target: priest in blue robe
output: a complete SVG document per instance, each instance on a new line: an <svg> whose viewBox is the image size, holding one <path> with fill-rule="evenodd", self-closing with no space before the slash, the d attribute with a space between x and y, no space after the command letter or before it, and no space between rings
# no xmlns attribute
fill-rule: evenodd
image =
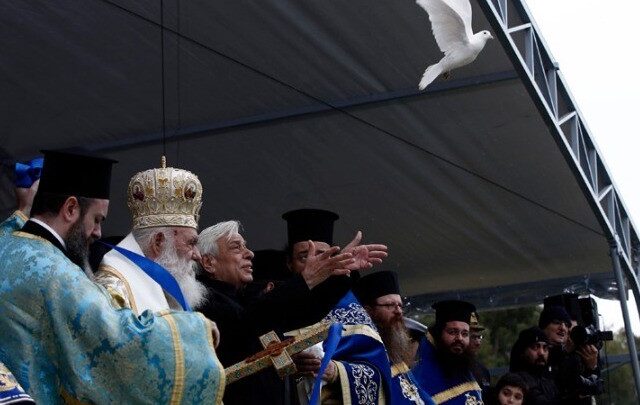
<svg viewBox="0 0 640 405"><path fill-rule="evenodd" d="M34 201L30 221L18 211L0 225L0 359L13 373L19 385L39 403L220 403L224 385L224 373L215 353L209 321L197 313L167 310L156 314L146 311L137 317L128 309L122 309L106 290L91 281L87 260L89 243L101 236L101 223L107 217L111 166L114 161L60 152L45 152L45 160L39 189Z"/></svg>
<svg viewBox="0 0 640 405"><path fill-rule="evenodd" d="M454 300L437 302L432 306L436 312L436 319L435 323L420 343L418 351L417 361L411 372L415 381L431 395L436 404L455 405L479 405L483 404L480 387L476 381L471 371L471 358L467 353L469 342L471 314L475 311L475 306L466 302Z"/></svg>
<svg viewBox="0 0 640 405"><path fill-rule="evenodd" d="M330 344L331 337L324 342L325 350L323 362L327 363L327 371L317 370L325 382L321 384L317 382L312 400L317 397L324 403L391 404L434 405L430 397L414 380L407 365L411 360L410 340L402 315L402 299L400 295L397 273L389 271L382 271L362 277L356 284L354 290L355 296L351 292L347 294L325 320L340 324L343 330L334 352L326 349ZM326 362L327 357L332 358L331 362Z"/></svg>

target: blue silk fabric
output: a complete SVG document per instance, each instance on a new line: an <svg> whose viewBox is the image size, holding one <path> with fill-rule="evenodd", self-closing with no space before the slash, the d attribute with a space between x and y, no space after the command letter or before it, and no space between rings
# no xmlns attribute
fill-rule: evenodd
<svg viewBox="0 0 640 405"><path fill-rule="evenodd" d="M462 370L454 375L445 375L438 362L436 355L436 348L426 336L422 338L418 351L418 361L409 374L417 384L427 392L433 399L436 404L455 405L483 405L480 386L477 383L470 370Z"/></svg>
<svg viewBox="0 0 640 405"><path fill-rule="evenodd" d="M137 317L128 309L117 309L108 292L88 279L81 269L68 260L62 252L44 239L18 231L26 218L16 213L0 225L0 359L13 373L17 381L38 403L47 404L78 402L103 404L148 403L221 403L224 384L224 373L213 348L210 324L200 313L166 311L156 314L146 311Z"/></svg>
<svg viewBox="0 0 640 405"><path fill-rule="evenodd" d="M22 163L20 162L16 162L15 167L15 183L16 187L23 188L30 188L34 182L40 178L44 162L44 158L39 157L27 162Z"/></svg>
<svg viewBox="0 0 640 405"><path fill-rule="evenodd" d="M339 376L342 389L342 399L344 403L365 404L431 404L429 396L425 392L414 386L415 390L423 395L421 398L409 398L401 385L402 375L392 376L391 366L383 343L370 317L350 291L336 306L325 319L329 321L341 323L344 328L340 341L332 359L338 363Z"/></svg>

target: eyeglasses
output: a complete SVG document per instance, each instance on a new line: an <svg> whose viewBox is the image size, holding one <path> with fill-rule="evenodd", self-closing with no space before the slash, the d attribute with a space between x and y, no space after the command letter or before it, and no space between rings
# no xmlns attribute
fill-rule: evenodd
<svg viewBox="0 0 640 405"><path fill-rule="evenodd" d="M444 332L451 336L459 336L463 338L465 338L469 337L469 331L467 330L462 330L454 328L449 328L444 330Z"/></svg>
<svg viewBox="0 0 640 405"><path fill-rule="evenodd" d="M400 303L390 303L386 304L373 304L373 306L381 307L385 307L386 309L391 311L396 309L397 308L401 310L402 310L408 307L410 305L406 304L407 305Z"/></svg>

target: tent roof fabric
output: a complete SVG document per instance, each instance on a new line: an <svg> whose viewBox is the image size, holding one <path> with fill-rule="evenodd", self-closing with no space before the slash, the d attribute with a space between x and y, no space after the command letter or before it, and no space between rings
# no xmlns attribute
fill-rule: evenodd
<svg viewBox="0 0 640 405"><path fill-rule="evenodd" d="M0 112L4 124L0 156L5 163L31 157L41 149L83 147L121 161L114 169L110 215L102 234L125 234L131 224L125 203L128 180L135 172L158 166L163 149L162 125L165 120L167 163L198 173L204 188L201 228L229 218L240 220L252 249L281 248L287 239L282 212L303 207L328 209L339 213L335 241L344 245L361 229L366 241L387 243L391 254L382 267L399 272L402 293L425 298L527 283L533 301L546 292L554 280L597 280L597 293L610 294L610 262L606 234L576 179L500 41L490 41L475 62L454 72L449 82L439 78L428 92L418 93L417 84L424 68L442 57L430 32L428 17L413 1L375 2L360 0L312 2L280 1L165 1L162 40L158 1L65 0L54 2L36 1L3 3L0 15L0 40L5 56L0 62L4 104ZM473 1L474 31L491 27L479 5ZM2 197L0 208L10 210L13 200ZM4 172L1 184L7 195L11 187Z"/></svg>

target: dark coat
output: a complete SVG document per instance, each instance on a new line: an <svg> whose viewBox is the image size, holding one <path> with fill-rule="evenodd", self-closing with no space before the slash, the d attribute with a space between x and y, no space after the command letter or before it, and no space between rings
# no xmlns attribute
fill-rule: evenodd
<svg viewBox="0 0 640 405"><path fill-rule="evenodd" d="M479 361L475 360L471 362L471 371L474 377L480 386L482 390L482 395L483 399L488 398L490 388L491 384L491 378L489 370L482 364Z"/></svg>
<svg viewBox="0 0 640 405"><path fill-rule="evenodd" d="M351 283L340 277L333 278L318 286L314 290L310 290L301 276L297 275L285 281L277 282L273 290L267 293L255 296L246 296L237 290L230 284L204 277L199 278L207 287L209 291L208 303L197 309L217 324L221 337L220 344L216 351L223 366L228 367L264 349L259 342L260 336L272 330L281 333L313 324L321 320L348 290ZM226 387L223 401L228 404L282 404L284 400L284 384L272 368L242 379Z"/></svg>
<svg viewBox="0 0 640 405"><path fill-rule="evenodd" d="M524 403L526 405L559 405L561 404L559 391L555 383L550 374L547 370L537 370L531 369L529 370L521 370L516 372L525 382L527 384L528 390Z"/></svg>

